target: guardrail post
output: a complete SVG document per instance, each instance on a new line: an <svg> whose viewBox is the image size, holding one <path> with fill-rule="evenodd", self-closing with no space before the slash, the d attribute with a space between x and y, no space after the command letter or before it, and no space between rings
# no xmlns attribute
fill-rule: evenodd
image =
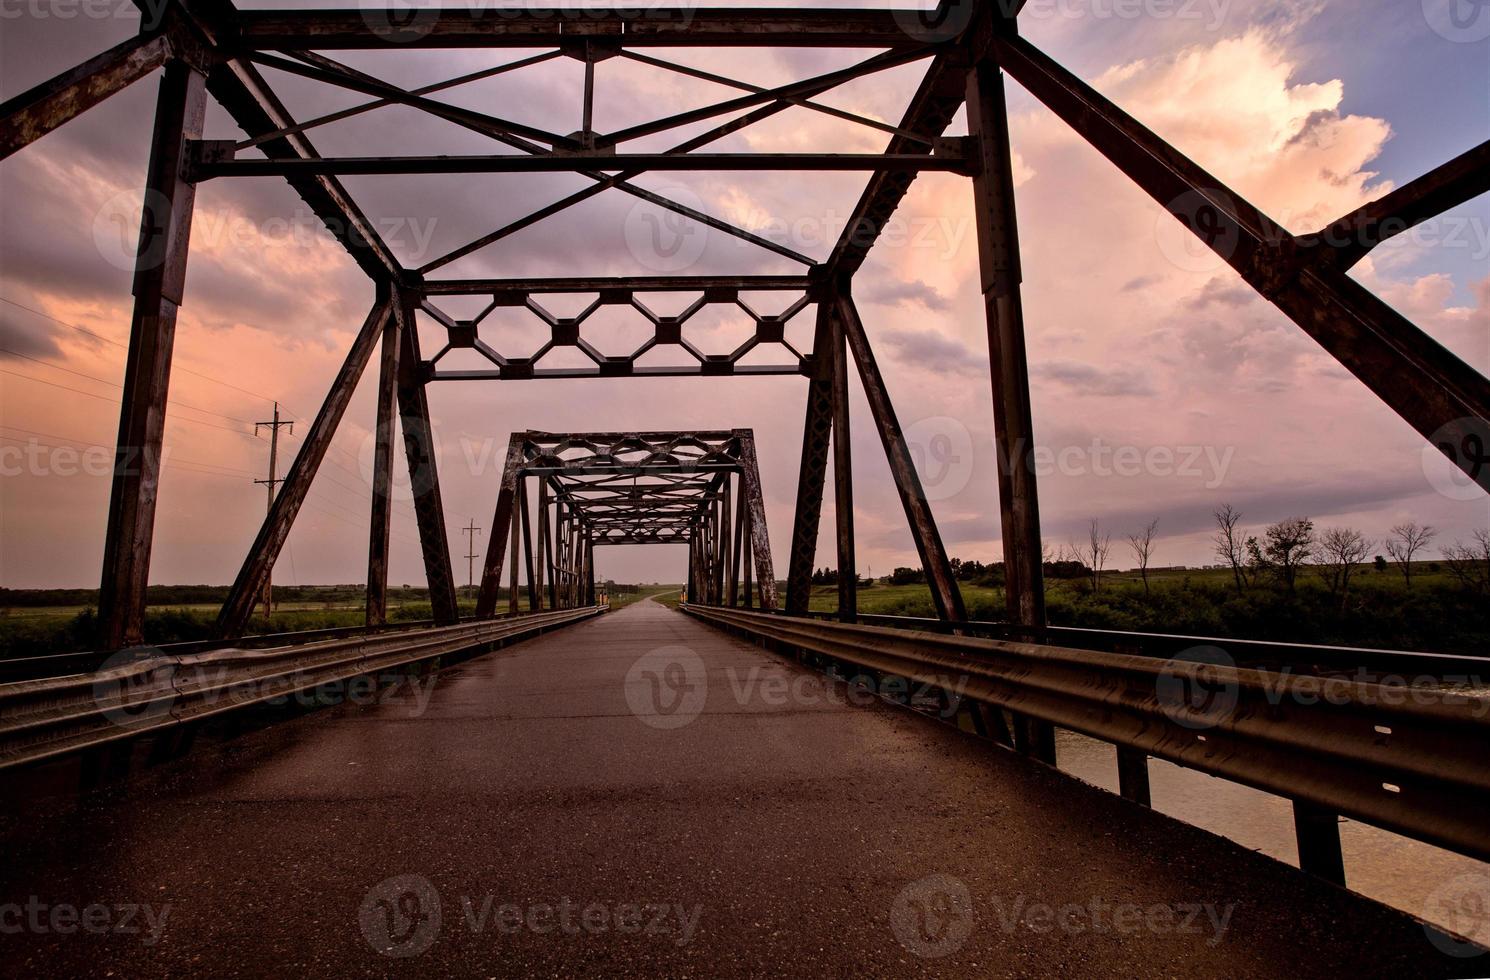
<svg viewBox="0 0 1490 980"><path fill-rule="evenodd" d="M1147 753L1117 745L1117 763L1120 795L1129 800L1144 806L1151 806L1151 795Z"/></svg>
<svg viewBox="0 0 1490 980"><path fill-rule="evenodd" d="M1302 800L1294 800L1293 807L1300 870L1344 887L1346 881L1339 829L1339 816L1334 812Z"/></svg>
<svg viewBox="0 0 1490 980"><path fill-rule="evenodd" d="M1047 722L1014 712L1014 740L1016 752L1051 766L1057 765L1054 731L1054 726Z"/></svg>

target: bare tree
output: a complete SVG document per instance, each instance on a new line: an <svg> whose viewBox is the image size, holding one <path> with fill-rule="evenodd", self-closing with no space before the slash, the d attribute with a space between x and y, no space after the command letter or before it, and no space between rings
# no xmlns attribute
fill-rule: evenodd
<svg viewBox="0 0 1490 980"><path fill-rule="evenodd" d="M1355 567L1365 561L1375 543L1358 530L1346 527L1328 528L1320 535L1318 543L1320 559L1317 565L1321 577L1326 583L1332 595L1338 597L1343 614L1348 593L1350 579Z"/></svg>
<svg viewBox="0 0 1490 980"><path fill-rule="evenodd" d="M1246 585L1247 558L1244 538L1239 528L1241 513L1228 502L1213 514L1218 529L1213 536L1215 554L1232 569L1237 590L1242 594Z"/></svg>
<svg viewBox="0 0 1490 980"><path fill-rule="evenodd" d="M1083 548L1072 543L1071 548L1078 558L1089 567L1092 587L1094 594L1100 591L1100 577L1110 551L1111 534L1101 532L1100 523L1095 517L1090 523L1088 540Z"/></svg>
<svg viewBox="0 0 1490 980"><path fill-rule="evenodd" d="M1265 531L1260 550L1261 565L1271 569L1286 586L1291 594L1296 593L1296 583L1299 570L1307 564L1317 545L1313 521L1307 518L1289 518L1268 526ZM1252 545L1255 554L1257 545Z"/></svg>
<svg viewBox="0 0 1490 980"><path fill-rule="evenodd" d="M1160 520L1156 518L1149 522L1139 533L1127 535L1128 542L1134 553L1142 579L1146 595L1149 594L1148 570L1152 553L1155 534Z"/></svg>
<svg viewBox="0 0 1490 980"><path fill-rule="evenodd" d="M1411 563L1415 554L1425 546L1437 533L1433 527L1412 522L1408 522L1394 526L1390 529L1390 537L1384 542L1386 550L1393 560L1398 563L1404 576L1406 589L1411 587Z"/></svg>
<svg viewBox="0 0 1490 980"><path fill-rule="evenodd" d="M1446 567L1464 589L1490 595L1490 528L1474 530L1470 542L1458 541L1442 549Z"/></svg>

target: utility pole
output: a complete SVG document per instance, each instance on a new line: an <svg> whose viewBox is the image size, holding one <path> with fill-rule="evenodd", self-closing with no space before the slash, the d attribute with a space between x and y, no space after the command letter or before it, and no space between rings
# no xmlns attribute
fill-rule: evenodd
<svg viewBox="0 0 1490 980"><path fill-rule="evenodd" d="M293 434L293 421L281 421L277 400L274 404L273 421L255 422L255 437L259 436L260 428L267 427L271 429L271 439L268 475L268 480L254 480L256 484L266 485L267 494L266 513L272 513L276 485L284 481L277 477L277 451L278 433L281 426L287 426ZM263 598L266 622L272 613L272 567L265 579Z"/></svg>
<svg viewBox="0 0 1490 980"><path fill-rule="evenodd" d="M474 591L474 581L473 577L474 565L474 559L477 555L474 549L474 535L483 529L474 525L474 518L471 518L468 526L462 529L468 536L468 587L468 591Z"/></svg>

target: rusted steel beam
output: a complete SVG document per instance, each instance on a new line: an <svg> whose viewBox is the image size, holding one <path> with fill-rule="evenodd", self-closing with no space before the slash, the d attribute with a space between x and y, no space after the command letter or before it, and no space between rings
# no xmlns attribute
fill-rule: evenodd
<svg viewBox="0 0 1490 980"><path fill-rule="evenodd" d="M462 370L434 370L429 376L428 381L512 381L557 380L602 377L763 377L800 375L804 364L758 365L733 363L727 360L709 360L692 367L637 366L633 364L597 365L593 368L534 368L530 365L502 368Z"/></svg>
<svg viewBox="0 0 1490 980"><path fill-rule="evenodd" d="M721 171L736 172L772 171L967 172L969 164L958 149L932 155L904 154L769 153L694 153L686 154L642 153L606 155L586 153L535 156L523 154L384 157L352 157L274 160L250 158L227 160L200 159L193 165L192 176L199 181L220 177L240 177L328 175L406 175L423 174L599 172Z"/></svg>
<svg viewBox="0 0 1490 980"><path fill-rule="evenodd" d="M58 75L0 104L0 160L5 158L137 81L165 63L171 52L169 38L163 33L141 33Z"/></svg>
<svg viewBox="0 0 1490 980"><path fill-rule="evenodd" d="M437 470L437 461L428 405L421 369L415 313L418 301L414 293L399 289L393 311L403 319L400 325L401 344L397 389L401 429L403 435L411 488L433 615L436 622L443 625L457 622L459 617L456 592Z"/></svg>
<svg viewBox="0 0 1490 980"><path fill-rule="evenodd" d="M522 535L522 550L525 564L529 609L536 612L540 607L537 581L535 575L535 567L533 541L533 533L526 481L520 481L517 490L517 495L520 511L520 520Z"/></svg>
<svg viewBox="0 0 1490 980"><path fill-rule="evenodd" d="M379 234L338 180L325 174L290 177L289 184L366 274L376 279L402 280L403 269ZM232 60L214 69L209 76L209 89L216 100L227 110L239 127L251 137L294 126L296 122L255 68L246 62ZM297 133L264 143L258 148L270 159L305 159L317 157L317 151L305 135Z"/></svg>
<svg viewBox="0 0 1490 980"><path fill-rule="evenodd" d="M1342 217L1318 233L1299 237L1302 246L1324 246L1327 259L1343 270L1353 266L1377 245L1459 205L1490 191L1490 141L1487 141L1448 162Z"/></svg>
<svg viewBox="0 0 1490 980"><path fill-rule="evenodd" d="M832 313L832 304L822 304L830 309L829 319L831 326L827 358L831 367L831 391L833 418L832 434L837 542L838 612L840 621L850 623L857 621L857 580L854 533L854 502L852 482L852 461L846 343L840 317Z"/></svg>
<svg viewBox="0 0 1490 980"><path fill-rule="evenodd" d="M831 359L833 328L831 324L831 302L821 301L819 305L815 334L816 370L809 382L797 487L787 585L786 611L791 614L804 614L809 608L812 573L814 569L830 446L834 419L833 382Z"/></svg>
<svg viewBox="0 0 1490 980"><path fill-rule="evenodd" d="M960 622L966 620L965 606L942 541L889 396L856 308L845 289L837 298L841 323L890 466L906 517L931 590L933 601L940 619Z"/></svg>
<svg viewBox="0 0 1490 980"><path fill-rule="evenodd" d="M503 470L483 566L483 574L477 602L476 616L481 619L495 615L507 542L522 472L522 452L523 436L515 433L510 439ZM562 537L562 513L556 525L558 539Z"/></svg>
<svg viewBox="0 0 1490 980"><path fill-rule="evenodd" d="M966 60L958 53L942 53L934 59L902 118L900 127L917 135L913 138L899 134L891 138L885 151L890 154L902 155L928 151L927 141L941 138L963 103ZM868 183L826 264L832 276L852 275L861 266L916 178L916 171L879 172Z"/></svg>
<svg viewBox="0 0 1490 980"><path fill-rule="evenodd" d="M260 145L266 157L313 157L319 154L302 133L293 132L298 124L252 64L239 58L230 58L214 67L208 76L208 90L249 137L255 138L279 131L292 131ZM288 181L300 197L365 272L373 278L401 281L403 270L394 256L339 182L329 176ZM241 50L237 38L237 12L227 0L188 0L178 7L185 15L176 20L183 43L218 54ZM133 0L147 19L159 14L151 0Z"/></svg>
<svg viewBox="0 0 1490 980"><path fill-rule="evenodd" d="M745 550L744 544L745 538L744 531L747 508L743 481L739 481L737 488L737 503L732 531L733 537L732 559L730 565L726 605L732 608L737 606L740 600L739 596L741 565Z"/></svg>
<svg viewBox="0 0 1490 980"><path fill-rule="evenodd" d="M549 600L545 592L545 583L548 576L548 568L551 563L549 551L549 508L548 481L543 478L538 478L537 525L537 557L535 562L537 609L541 610Z"/></svg>
<svg viewBox="0 0 1490 980"><path fill-rule="evenodd" d="M134 303L112 482L99 603L100 643L106 650L141 644L162 450L162 443L177 309L182 302L195 188L181 177L188 140L200 138L207 102L204 76L182 61L168 62L160 82L133 285Z"/></svg>
<svg viewBox="0 0 1490 980"><path fill-rule="evenodd" d="M672 8L647 5L629 10L586 8L454 7L411 11L393 6L383 9L242 10L237 13L243 46L261 50L386 48L390 43L402 48L439 47L524 48L570 46L601 40L630 47L684 46L747 47L757 46L898 48L914 43L901 11L879 10L699 8L684 3Z"/></svg>
<svg viewBox="0 0 1490 980"><path fill-rule="evenodd" d="M366 620L369 625L380 625L386 622L393 486L393 463L395 447L397 382L401 344L400 329L402 317L390 315L385 318L382 336L374 434L374 454L372 479L366 602Z"/></svg>
<svg viewBox="0 0 1490 980"><path fill-rule="evenodd" d="M756 575L759 582L760 608L770 610L778 608L777 590L764 507L763 493L753 435L749 430L737 430L740 450L741 479L746 491L746 504L751 516L749 528Z"/></svg>
<svg viewBox="0 0 1490 980"><path fill-rule="evenodd" d="M966 106L970 132L976 138L981 160L980 175L973 182L974 208L990 357L1007 614L1008 622L1030 629L1024 638L1037 641L1046 624L1042 548L1034 454L1035 448L1021 291L1022 276L1007 116L1002 75L991 59L983 59L968 73Z"/></svg>
<svg viewBox="0 0 1490 980"><path fill-rule="evenodd" d="M1490 421L1490 382L1328 261L1311 263L1293 235L1022 38L1000 35L994 42L999 64L1033 95L1056 113L1178 220L1201 237L1255 289L1276 306L1480 486L1490 492L1490 468L1483 465L1483 450L1474 451Z"/></svg>
<svg viewBox="0 0 1490 980"><path fill-rule="evenodd" d="M263 595L265 583L290 532L343 416L387 321L391 319L388 289L380 286L376 300L333 381L327 395L315 417L231 588L217 619L215 633L221 638L241 636L252 615L256 600Z"/></svg>
<svg viewBox="0 0 1490 980"><path fill-rule="evenodd" d="M729 295L731 302L739 291L806 291L812 283L808 276L639 276L635 277L570 277L515 280L499 279L426 280L420 287L424 295L500 295L505 298L550 293L606 292L618 301L626 301L633 293L695 291Z"/></svg>
<svg viewBox="0 0 1490 980"><path fill-rule="evenodd" d="M518 615L520 610L519 589L520 521L521 507L515 505L511 507L511 517L509 529L510 552L509 557L509 589L508 612L512 617ZM517 492L521 493L521 481L518 480Z"/></svg>
<svg viewBox="0 0 1490 980"><path fill-rule="evenodd" d="M857 79L927 57L930 50L924 46L908 51L886 51L853 65L770 89L762 89L750 94L678 113L596 137L596 147L612 148L619 144L741 110L793 97L809 96Z"/></svg>
<svg viewBox="0 0 1490 980"><path fill-rule="evenodd" d="M264 54L254 54L249 57L255 63L319 82L378 97L446 119L482 134L494 137L519 136L555 147L578 151L583 145L575 140L534 127L420 96L371 76L359 73L331 60L309 55L304 56L316 63L309 64Z"/></svg>

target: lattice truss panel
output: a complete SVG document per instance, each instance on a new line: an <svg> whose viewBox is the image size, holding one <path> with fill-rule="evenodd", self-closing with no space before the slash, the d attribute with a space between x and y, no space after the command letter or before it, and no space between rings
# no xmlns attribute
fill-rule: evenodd
<svg viewBox="0 0 1490 980"><path fill-rule="evenodd" d="M536 378L667 376L791 375L808 373L812 352L799 350L787 336L787 326L812 303L805 294L776 315L759 312L732 286L714 286L703 290L680 312L669 316L656 312L633 290L616 287L599 291L575 316L560 316L548 309L540 295L520 290L493 291L489 304L469 319L455 319L427 299L420 308L446 331L445 344L423 365L428 380L530 380ZM690 337L690 322L711 305L730 307L743 312L752 326L752 334L727 354L705 353ZM624 308L649 323L652 334L628 354L605 354L591 338L587 324L595 324L594 315L607 306ZM536 348L520 349L512 331L482 329L494 312L505 306L526 311L548 328L548 334ZM493 365L487 369L441 368L440 361L459 349L472 349ZM593 363L593 367L543 366L543 359L560 348L575 348ZM637 363L647 354L665 346L675 348L694 361L686 365L648 365ZM743 359L764 347L779 352L775 364L742 363Z"/></svg>

